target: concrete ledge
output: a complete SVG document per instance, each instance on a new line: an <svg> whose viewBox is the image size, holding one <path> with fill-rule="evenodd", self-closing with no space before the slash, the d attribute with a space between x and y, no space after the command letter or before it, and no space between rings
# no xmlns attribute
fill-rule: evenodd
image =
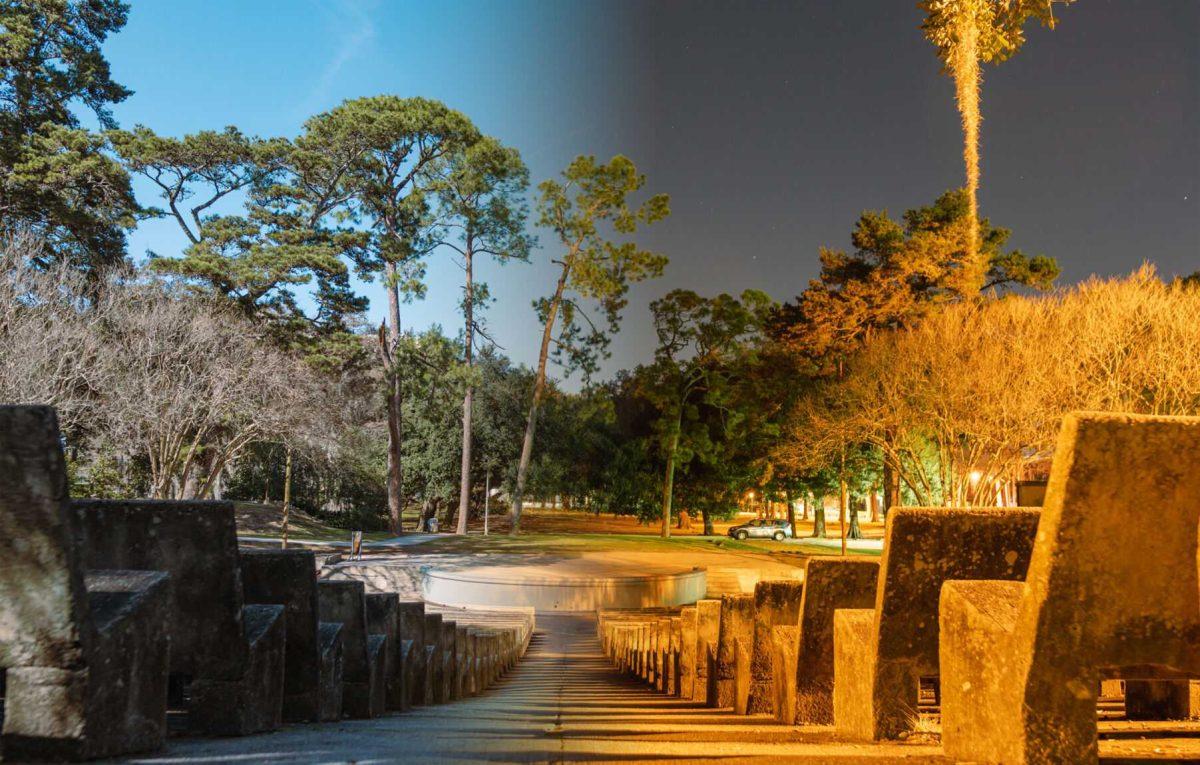
<svg viewBox="0 0 1200 765"><path fill-rule="evenodd" d="M704 568L672 574L626 577L574 578L490 576L484 573L443 570L428 570L424 572L422 586L425 599L430 602L462 606L483 606L530 607L538 611L589 612L607 608L638 608L652 605L667 606L688 604L704 597L707 589L707 573Z"/></svg>

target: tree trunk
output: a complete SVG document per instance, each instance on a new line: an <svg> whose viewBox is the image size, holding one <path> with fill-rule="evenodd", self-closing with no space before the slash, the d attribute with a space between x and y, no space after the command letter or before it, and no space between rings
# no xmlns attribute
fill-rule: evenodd
<svg viewBox="0 0 1200 765"><path fill-rule="evenodd" d="M705 536L713 536L713 522L709 510L706 508L701 510L703 523L703 532Z"/></svg>
<svg viewBox="0 0 1200 765"><path fill-rule="evenodd" d="M842 555L846 555L846 535L847 531L846 526L847 496L848 492L846 480L842 476L839 480L839 521L841 541L841 551Z"/></svg>
<svg viewBox="0 0 1200 765"><path fill-rule="evenodd" d="M467 533L469 509L472 436L473 383L469 380L463 401L461 474L458 519L456 533L461 535ZM465 249L465 298L464 302L465 322L465 360L469 373L473 367L473 248L471 239L468 237Z"/></svg>
<svg viewBox="0 0 1200 765"><path fill-rule="evenodd" d="M791 489L785 489L785 496L787 521L791 527L793 536L795 535L796 529L796 518Z"/></svg>
<svg viewBox="0 0 1200 765"><path fill-rule="evenodd" d="M979 139L981 74L978 49L979 21L971 3L963 3L964 12L960 12L958 23L958 41L950 64L956 90L956 101L961 117L964 142L963 152L969 208L967 262L969 278L979 281L977 285L963 284L965 295L982 288L987 264L979 263L979 237L977 195L980 175L979 164Z"/></svg>
<svg viewBox="0 0 1200 765"><path fill-rule="evenodd" d="M859 523L858 505L855 501L850 504L850 510L849 529L846 535L847 539L861 539L862 535Z"/></svg>
<svg viewBox="0 0 1200 765"><path fill-rule="evenodd" d="M389 386L387 398L388 430L389 437L387 491L391 532L396 535L402 532L403 493L402 420L402 408L403 400L399 374L394 361L389 364L388 376ZM384 265L388 284L389 312L389 324L387 341L391 348L386 349L385 360L394 360L400 339L400 316L398 279L395 264L389 261Z"/></svg>
<svg viewBox="0 0 1200 765"><path fill-rule="evenodd" d="M881 519L885 520L889 509L900 504L900 475L891 458L885 456L883 464L883 505L881 515Z"/></svg>
<svg viewBox="0 0 1200 765"><path fill-rule="evenodd" d="M285 550L288 546L288 539L292 474L293 454L290 445L286 450L286 454L284 480L282 513L282 536L281 547Z"/></svg>
<svg viewBox="0 0 1200 765"><path fill-rule="evenodd" d="M527 422L518 469L517 479L512 501L510 534L515 535L519 533L523 496L529 466L531 458L539 404L544 391L549 348L553 335L553 328L565 288L569 274L569 265L564 264L547 314L539 356L538 366L531 405Z"/></svg>
<svg viewBox="0 0 1200 765"><path fill-rule="evenodd" d="M675 458L680 434L682 414L682 406L678 406L676 421L673 426L667 454L667 463L665 471L662 504L662 525L661 536L665 539L670 538L670 522L672 505L673 479L675 468Z"/></svg>
<svg viewBox="0 0 1200 765"><path fill-rule="evenodd" d="M814 526L812 536L814 538L826 538L827 534L824 504L823 498L818 502L814 503L813 512Z"/></svg>

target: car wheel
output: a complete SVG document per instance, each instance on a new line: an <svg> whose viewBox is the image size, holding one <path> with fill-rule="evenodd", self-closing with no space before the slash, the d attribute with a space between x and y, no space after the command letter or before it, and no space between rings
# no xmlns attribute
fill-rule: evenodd
<svg viewBox="0 0 1200 765"><path fill-rule="evenodd" d="M744 531L738 531L736 535L736 539L742 541L746 540L748 536L748 532Z"/></svg>
<svg viewBox="0 0 1200 765"><path fill-rule="evenodd" d="M782 531L776 531L774 534L775 541L784 541L786 534Z"/></svg>

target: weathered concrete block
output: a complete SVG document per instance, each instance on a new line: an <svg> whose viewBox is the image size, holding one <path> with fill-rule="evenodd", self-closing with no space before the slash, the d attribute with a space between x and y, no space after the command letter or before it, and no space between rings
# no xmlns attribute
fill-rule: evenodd
<svg viewBox="0 0 1200 765"><path fill-rule="evenodd" d="M443 618L441 625L439 644L442 662L442 669L437 694L438 703L446 703L455 699L454 691L457 668L456 655L456 622Z"/></svg>
<svg viewBox="0 0 1200 765"><path fill-rule="evenodd" d="M681 649L682 641L682 618L677 616L670 619L670 633L668 651L668 673L665 691L672 696L679 696L681 687L680 674Z"/></svg>
<svg viewBox="0 0 1200 765"><path fill-rule="evenodd" d="M735 671L733 708L735 714L742 715L747 714L751 685L751 666L753 646L751 637L737 637L735 641Z"/></svg>
<svg viewBox="0 0 1200 765"><path fill-rule="evenodd" d="M426 703L424 694L425 684L425 631L424 604L419 601L400 601L399 606L399 625L401 640L411 642L405 667L405 686L407 707Z"/></svg>
<svg viewBox="0 0 1200 765"><path fill-rule="evenodd" d="M736 642L738 638L752 639L754 619L754 596L749 594L738 594L722 596L718 644L716 656L717 682L717 696L715 706L723 708L734 706L735 698ZM708 702L713 705L711 698Z"/></svg>
<svg viewBox="0 0 1200 765"><path fill-rule="evenodd" d="M835 724L840 736L870 740L893 738L913 729L917 720L920 678L939 676L938 643L938 600L943 582L952 579L1023 580L1029 563L1041 511L1035 509L932 508L893 508L888 515L875 610L839 613L836 619L847 618L845 628L835 622ZM838 647L838 639L854 641Z"/></svg>
<svg viewBox="0 0 1200 765"><path fill-rule="evenodd" d="M318 719L323 722L342 719L344 650L343 639L343 626L341 622L320 622L318 632L319 672L318 705Z"/></svg>
<svg viewBox="0 0 1200 765"><path fill-rule="evenodd" d="M377 713L373 705L372 682L372 662L369 650L365 611L365 597L364 586L361 581L340 580L336 581L321 580L318 584L320 618L324 622L341 622L343 646L343 695L342 710L344 715L358 719L374 717Z"/></svg>
<svg viewBox="0 0 1200 765"><path fill-rule="evenodd" d="M829 724L833 722L834 642L833 631L835 610L847 608L867 608L874 605L879 566L879 561L870 559L817 556L808 560L805 571L805 588L801 606L796 683L796 718L786 722L798 724Z"/></svg>
<svg viewBox="0 0 1200 765"><path fill-rule="evenodd" d="M776 721L790 725L796 721L796 704L797 700L796 683L800 630L799 626L780 626L772 628L772 690L773 696L772 709Z"/></svg>
<svg viewBox="0 0 1200 765"><path fill-rule="evenodd" d="M370 711L370 717L377 717L383 715L386 710L387 684L387 660L389 649L389 643L387 635L379 634L368 634L367 639L368 665L369 677L368 688Z"/></svg>
<svg viewBox="0 0 1200 765"><path fill-rule="evenodd" d="M1200 450L1200 418L1080 413L1064 417L1052 467L1036 545L1025 582L949 582L943 587L940 606L943 741L948 757L994 763L1097 762L1098 754L1095 704L1102 668L1111 668L1128 680L1180 680L1200 676L1200 586L1196 567L1200 521L1200 474L1195 459ZM1129 518L1154 507L1155 544L1152 556L1113 546L1113 541L1127 535Z"/></svg>
<svg viewBox="0 0 1200 765"><path fill-rule="evenodd" d="M0 746L7 760L85 759L157 749L164 739L168 661L169 579L166 573L151 571L113 571L84 574L74 540L78 532L69 507L66 474L56 416L52 408L36 406L4 406L0 408L0 668L6 670L6 697Z"/></svg>
<svg viewBox="0 0 1200 765"><path fill-rule="evenodd" d="M285 607L281 605L251 605L244 608L243 621L250 660L242 677L234 681L206 679L198 679L191 682L192 704L190 725L211 735L240 736L276 729L280 725L284 690L284 675L286 640L286 622Z"/></svg>
<svg viewBox="0 0 1200 765"><path fill-rule="evenodd" d="M403 700L405 694L403 660L401 656L400 621L399 596L394 593L366 593L366 603L368 632L375 634L384 634L388 639L388 649L384 657L385 695L385 709L400 710L405 707Z"/></svg>
<svg viewBox="0 0 1200 765"><path fill-rule="evenodd" d="M287 722L310 722L319 720L320 673L318 600L315 555L309 550L243 550L240 554L243 593L246 604L278 604L284 606L286 613L286 639L282 719Z"/></svg>
<svg viewBox="0 0 1200 765"><path fill-rule="evenodd" d="M777 626L797 625L804 591L802 580L767 580L756 583L754 598L754 627L749 695L747 705L747 713L752 714L766 713L773 714L774 708L772 657L773 646L772 629Z"/></svg>
<svg viewBox="0 0 1200 765"><path fill-rule="evenodd" d="M715 660L716 647L719 640L721 615L721 599L705 599L696 602L697 623L696 672L693 700L715 707L717 701L715 690L710 695L709 691L715 688L716 677L710 678L709 671Z"/></svg>
<svg viewBox="0 0 1200 765"><path fill-rule="evenodd" d="M236 680L241 678L250 659L242 618L242 587L233 502L137 500L74 500L72 506L77 520L84 563L88 569L158 569L171 573L172 625L171 673L205 680Z"/></svg>
<svg viewBox="0 0 1200 765"><path fill-rule="evenodd" d="M682 698L693 699L697 671L696 606L688 606L681 609L680 624L680 659L679 686L678 695Z"/></svg>
<svg viewBox="0 0 1200 765"><path fill-rule="evenodd" d="M425 613L425 643L427 648L433 650L425 652L427 659L425 677L425 683L428 691L425 695L425 704L440 703L440 689L443 683L444 661L442 645L442 615L434 613Z"/></svg>
<svg viewBox="0 0 1200 765"><path fill-rule="evenodd" d="M1142 680L1130 679L1125 682L1124 696L1126 717L1131 720L1185 720L1200 717L1200 683L1195 680Z"/></svg>

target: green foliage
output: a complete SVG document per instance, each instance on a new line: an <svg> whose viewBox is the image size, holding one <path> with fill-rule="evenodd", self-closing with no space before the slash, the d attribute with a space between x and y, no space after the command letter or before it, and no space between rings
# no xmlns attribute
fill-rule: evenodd
<svg viewBox="0 0 1200 765"><path fill-rule="evenodd" d="M901 224L882 211L865 211L857 222L851 236L853 252L821 248L822 273L794 303L784 307L774 321L774 333L811 357L833 361L872 332L909 327L939 303L975 298L981 289L1010 289L1016 287L1048 289L1060 272L1054 259L1043 256L1028 257L1019 250L1003 250L1012 232L992 225L986 218L979 221L980 252L989 265L982 284L969 276L969 257L966 241L970 214L967 192L954 189L941 195L932 205L906 211Z"/></svg>
<svg viewBox="0 0 1200 765"><path fill-rule="evenodd" d="M327 200L341 199L347 202L346 216L371 230L370 243L360 251L357 263L364 275L389 270L387 286L409 296L423 295L424 256L440 242L434 224L433 202L436 194L437 172L443 159L477 141L481 135L466 116L432 99L377 96L350 100L305 122L305 132L297 141L297 163L309 177L322 179L327 189L321 196Z"/></svg>
<svg viewBox="0 0 1200 765"><path fill-rule="evenodd" d="M568 371L582 370L586 378L596 371L599 358L606 357L611 335L617 331L620 313L625 306L629 284L660 276L668 259L626 239L643 226L660 221L669 215L669 196L656 194L635 207L629 198L644 186L645 180L630 159L618 154L606 164L598 164L593 156L578 156L563 173L561 180L548 179L539 185L538 224L552 231L565 251L556 263L562 267L562 277L554 296L535 301L534 306L543 325L551 318L551 310L561 311L562 318L554 351L555 360ZM589 318L577 298L597 302L607 324L600 326Z"/></svg>
<svg viewBox="0 0 1200 765"><path fill-rule="evenodd" d="M80 105L92 112L103 127L114 126L109 105L124 100L131 92L113 81L100 48L107 36L125 25L128 7L114 0L29 0L0 3L0 230L6 233L30 229L47 244L46 253L86 269L118 263L124 256L125 230L133 226L136 208L128 178L123 169L106 154L104 139L82 129L72 107Z"/></svg>
<svg viewBox="0 0 1200 765"><path fill-rule="evenodd" d="M1074 0L922 0L917 6L927 14L921 26L926 36L937 48L939 58L946 62L951 60L960 35L959 24L964 14L973 20L979 34L978 49L980 59L985 62L1000 63L1012 57L1025 43L1024 26L1028 20L1035 19L1044 26L1053 29L1057 22L1053 10L1054 3L1066 5Z"/></svg>

